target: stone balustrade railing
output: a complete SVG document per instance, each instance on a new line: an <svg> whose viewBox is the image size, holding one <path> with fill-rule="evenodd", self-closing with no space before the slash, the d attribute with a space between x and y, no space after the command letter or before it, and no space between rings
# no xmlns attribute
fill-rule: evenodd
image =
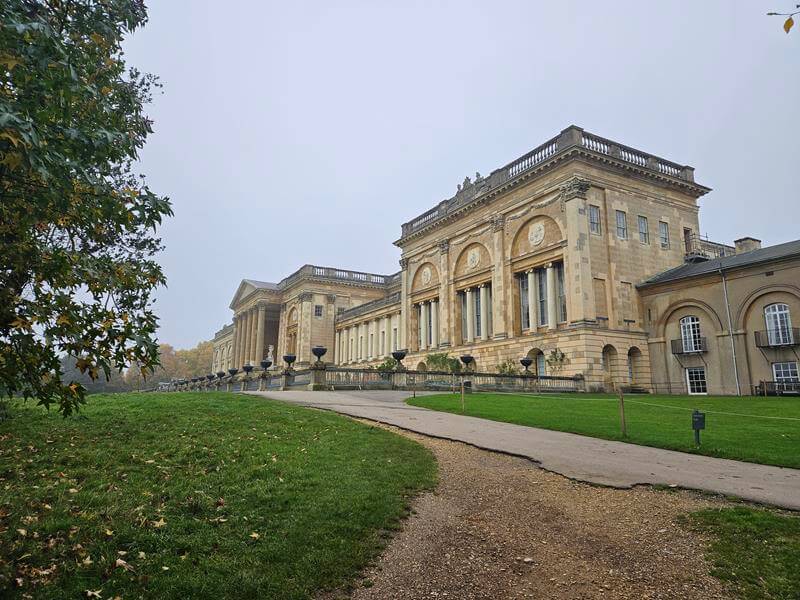
<svg viewBox="0 0 800 600"><path fill-rule="evenodd" d="M590 133L576 126L571 126L556 136L523 156L492 172L488 177L484 178L477 174L474 182L467 177L454 196L441 202L435 207L402 225L402 237L404 238L426 227L468 203L523 175L528 171L546 162L560 153L575 147L580 147L591 152L608 157L687 182L694 183L694 168L678 164Z"/></svg>
<svg viewBox="0 0 800 600"><path fill-rule="evenodd" d="M382 308L388 306L396 304L399 306L401 298L400 292L387 295L386 297L371 301L350 309L344 311L336 316L336 320L340 321L359 316Z"/></svg>
<svg viewBox="0 0 800 600"><path fill-rule="evenodd" d="M307 277L310 277L341 281L349 281L380 286L385 286L391 283L392 276L334 268L324 267L312 265L305 265L290 275L279 282L278 287L281 290L289 287L298 281Z"/></svg>

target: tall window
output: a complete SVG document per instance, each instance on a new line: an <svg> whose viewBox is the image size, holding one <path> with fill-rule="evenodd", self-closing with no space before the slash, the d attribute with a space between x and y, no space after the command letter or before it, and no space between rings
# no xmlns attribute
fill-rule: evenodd
<svg viewBox="0 0 800 600"><path fill-rule="evenodd" d="M538 324L542 326L548 325L548 314L547 291L547 286L546 269L537 269L535 272L536 281L538 290Z"/></svg>
<svg viewBox="0 0 800 600"><path fill-rule="evenodd" d="M660 220L659 225L659 230L660 244L662 249L667 249L670 247L669 238L669 224Z"/></svg>
<svg viewBox="0 0 800 600"><path fill-rule="evenodd" d="M649 232L648 221L647 217L639 215L638 218L638 226L640 243L649 244Z"/></svg>
<svg viewBox="0 0 800 600"><path fill-rule="evenodd" d="M702 351L702 341L700 327L700 322L698 317L692 315L684 317L680 321L681 335L683 350L686 353Z"/></svg>
<svg viewBox="0 0 800 600"><path fill-rule="evenodd" d="M765 319L767 330L768 340L770 345L787 345L793 343L793 339L790 315L788 305L781 303L777 303L765 306Z"/></svg>
<svg viewBox="0 0 800 600"><path fill-rule="evenodd" d="M398 330L395 326L392 333L393 339L393 351L397 351L398 349Z"/></svg>
<svg viewBox="0 0 800 600"><path fill-rule="evenodd" d="M798 373L798 364L796 361L786 362L772 363L774 377L775 383L796 383L800 382L800 377Z"/></svg>
<svg viewBox="0 0 800 600"><path fill-rule="evenodd" d="M315 305L314 308L314 316L317 317L322 317L323 315L323 306L321 305Z"/></svg>
<svg viewBox="0 0 800 600"><path fill-rule="evenodd" d="M683 230L684 238L685 252L688 253L692 252L693 246L693 231L689 228L684 228Z"/></svg>
<svg viewBox="0 0 800 600"><path fill-rule="evenodd" d="M589 227L591 233L601 235L601 226L600 207L593 205L589 205Z"/></svg>
<svg viewBox="0 0 800 600"><path fill-rule="evenodd" d="M539 352L536 356L536 363L537 375L542 376L546 376L546 361L545 356L543 352Z"/></svg>
<svg viewBox="0 0 800 600"><path fill-rule="evenodd" d="M707 392L706 372L704 367L686 368L687 385L689 394L695 395L698 394L706 394Z"/></svg>
<svg viewBox="0 0 800 600"><path fill-rule="evenodd" d="M528 278L527 273L523 273L518 277L519 283L519 288L520 308L521 312L520 316L522 329L530 329L530 320L528 296Z"/></svg>
<svg viewBox="0 0 800 600"><path fill-rule="evenodd" d="M616 210L616 223L617 237L622 240L627 239L627 224L626 213L620 210Z"/></svg>
<svg viewBox="0 0 800 600"><path fill-rule="evenodd" d="M566 311L566 297L564 281L564 263L556 263L556 277L557 289L558 311L558 316L557 318L558 322L564 322L567 320Z"/></svg>

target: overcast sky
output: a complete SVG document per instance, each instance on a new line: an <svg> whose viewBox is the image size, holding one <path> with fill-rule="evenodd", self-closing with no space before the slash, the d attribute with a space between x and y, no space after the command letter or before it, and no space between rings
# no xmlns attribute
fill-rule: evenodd
<svg viewBox="0 0 800 600"><path fill-rule="evenodd" d="M714 189L701 200L701 230L713 239L728 242L748 234L773 244L800 237L798 197L800 31L784 34L779 18L764 16L768 10L792 8L791 1L553 2L305 2L150 0L150 23L132 37L126 47L129 64L160 76L165 87L149 109L156 127L142 155L142 169L154 190L171 197L176 215L160 230L167 248L161 257L170 286L157 294L161 341L190 348L230 321L229 304L241 278L278 281L305 263L384 273L397 272L399 251L394 245L401 224L453 194L465 175L486 174L540 144L570 124L697 169L695 180Z"/></svg>

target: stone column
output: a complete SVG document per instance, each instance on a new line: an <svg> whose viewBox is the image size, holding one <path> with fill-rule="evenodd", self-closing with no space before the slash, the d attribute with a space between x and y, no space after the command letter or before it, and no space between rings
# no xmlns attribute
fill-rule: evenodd
<svg viewBox="0 0 800 600"><path fill-rule="evenodd" d="M247 360L246 354L247 328L247 319L248 313L243 311L241 315L240 334L240 339L238 359L237 363L234 367L240 370Z"/></svg>
<svg viewBox="0 0 800 600"><path fill-rule="evenodd" d="M432 300L430 303L431 334L431 348L438 348L439 344L439 320L438 316L439 304L438 300Z"/></svg>
<svg viewBox="0 0 800 600"><path fill-rule="evenodd" d="M337 365L339 364L341 351L340 346L341 339L340 334L340 330L335 330L335 337L333 353L333 363Z"/></svg>
<svg viewBox="0 0 800 600"><path fill-rule="evenodd" d="M467 288L465 292L466 296L466 305L467 313L466 317L467 325L467 338L466 342L470 344L474 343L475 335L475 309L473 295L473 288Z"/></svg>
<svg viewBox="0 0 800 600"><path fill-rule="evenodd" d="M538 299L536 293L535 273L533 269L532 269L527 272L527 279L528 287L527 291L528 303L528 311L530 332L535 334L537 326L537 309Z"/></svg>
<svg viewBox="0 0 800 600"><path fill-rule="evenodd" d="M480 317L481 333L481 339L486 340L490 339L488 330L489 316L488 288L485 284L481 284L479 287L481 311Z"/></svg>
<svg viewBox="0 0 800 600"><path fill-rule="evenodd" d="M592 191L590 181L575 176L560 187L561 199L566 221L566 239L568 243L564 250L564 283L567 307L567 317L571 323L595 323L597 319L592 270L592 254L590 250L590 241L591 237L588 220L588 207L590 198L594 197L597 205L603 205L602 192L596 188ZM607 229L606 238L611 240L611 235ZM606 220L607 225L613 226L613 222Z"/></svg>
<svg viewBox="0 0 800 600"><path fill-rule="evenodd" d="M420 352L428 349L428 331L429 330L428 311L429 304L426 300L420 303L420 333L421 331L420 340Z"/></svg>
<svg viewBox="0 0 800 600"><path fill-rule="evenodd" d="M255 346L257 313L255 308L249 310L249 318L248 353L247 355L249 364L253 364L256 351Z"/></svg>
<svg viewBox="0 0 800 600"><path fill-rule="evenodd" d="M509 310L506 310L506 297L505 290L507 286L512 287L513 279L506 281L505 254L505 217L497 214L492 220L493 231L494 263L492 278L492 298L491 305L491 318L493 333L492 337L496 339L505 339L508 335L508 331L513 320L509 324L507 320L510 315L510 307L513 307L513 303L509 304ZM485 339L490 339L487 329L487 335Z"/></svg>
<svg viewBox="0 0 800 600"><path fill-rule="evenodd" d="M256 342L256 349L254 362L258 365L264 357L264 353L265 318L266 308L264 305L259 305L257 309L257 319Z"/></svg>
<svg viewBox="0 0 800 600"><path fill-rule="evenodd" d="M312 317L313 294L309 292L303 292L299 298L301 303L297 339L297 358L298 362L310 362L312 357L310 350L312 343L311 337Z"/></svg>
<svg viewBox="0 0 800 600"><path fill-rule="evenodd" d="M233 363L234 365L238 364L238 348L240 323L240 319L238 315L234 315L233 319L234 323L233 346Z"/></svg>
<svg viewBox="0 0 800 600"><path fill-rule="evenodd" d="M391 319L390 315L385 315L383 318L384 342L383 351L383 356L387 357L391 355Z"/></svg>
<svg viewBox="0 0 800 600"><path fill-rule="evenodd" d="M446 347L451 345L453 338L451 334L452 321L455 315L452 296L456 296L451 291L449 270L449 241L445 240L439 243L440 259L440 267L439 272L440 278L438 306L439 313L437 319L439 330L436 332L437 346Z"/></svg>
<svg viewBox="0 0 800 600"><path fill-rule="evenodd" d="M548 326L548 330L555 330L557 327L557 291L555 267L553 263L548 263L546 267L547 293Z"/></svg>
<svg viewBox="0 0 800 600"><path fill-rule="evenodd" d="M411 308L409 302L408 289L408 270L407 272L408 262L406 258L400 259L401 273L401 310L398 325L399 349L407 349L407 335L406 328L410 320L408 312Z"/></svg>
<svg viewBox="0 0 800 600"><path fill-rule="evenodd" d="M381 339L381 327L383 320L382 318L376 318L374 322L375 334L375 338L373 352L373 358L379 358L382 356Z"/></svg>

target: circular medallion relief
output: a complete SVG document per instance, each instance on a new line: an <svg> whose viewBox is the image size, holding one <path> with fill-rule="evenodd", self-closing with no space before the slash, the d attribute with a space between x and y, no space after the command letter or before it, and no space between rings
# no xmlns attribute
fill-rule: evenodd
<svg viewBox="0 0 800 600"><path fill-rule="evenodd" d="M468 252L467 259L467 263L469 268L474 268L478 266L480 262L480 252L479 248L473 248Z"/></svg>
<svg viewBox="0 0 800 600"><path fill-rule="evenodd" d="M531 225L529 229L528 237L531 244L537 246L541 244L544 239L545 232L544 225L540 222Z"/></svg>
<svg viewBox="0 0 800 600"><path fill-rule="evenodd" d="M430 268L426 266L423 270L421 274L421 280L423 285L427 285L431 282L432 276L431 270Z"/></svg>

